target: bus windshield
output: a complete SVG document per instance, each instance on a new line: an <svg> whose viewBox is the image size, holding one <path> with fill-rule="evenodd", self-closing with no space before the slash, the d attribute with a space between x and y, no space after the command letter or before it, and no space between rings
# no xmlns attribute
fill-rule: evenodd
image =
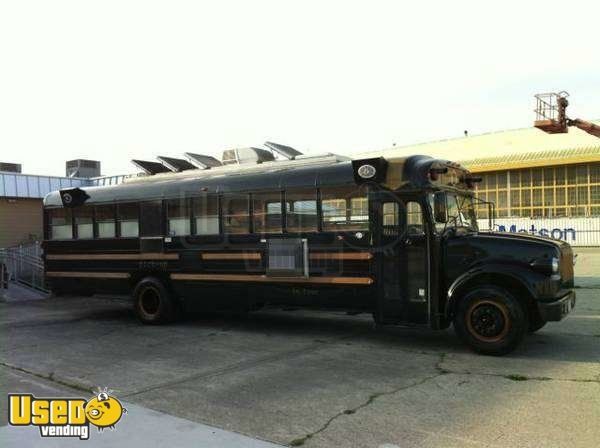
<svg viewBox="0 0 600 448"><path fill-rule="evenodd" d="M447 203L448 223L436 223L436 228L438 231L442 231L448 228L466 228L473 231L478 231L478 228L473 198L468 195L459 194L448 192L447 195ZM433 195L430 195L430 201L433 205Z"/></svg>

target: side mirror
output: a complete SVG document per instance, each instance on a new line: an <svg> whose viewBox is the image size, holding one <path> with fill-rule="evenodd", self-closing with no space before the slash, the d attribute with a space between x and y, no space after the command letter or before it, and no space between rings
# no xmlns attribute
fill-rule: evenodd
<svg viewBox="0 0 600 448"><path fill-rule="evenodd" d="M434 218L437 223L448 223L447 197L446 192L441 191L434 194L434 202L433 206L434 210Z"/></svg>

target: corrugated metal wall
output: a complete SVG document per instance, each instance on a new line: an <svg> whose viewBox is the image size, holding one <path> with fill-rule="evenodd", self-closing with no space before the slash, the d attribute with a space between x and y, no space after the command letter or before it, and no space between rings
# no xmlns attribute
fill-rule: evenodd
<svg viewBox="0 0 600 448"><path fill-rule="evenodd" d="M562 218L531 219L527 218L496 218L494 225L494 231L519 232L548 237L564 241L573 246L600 246L600 216L594 217ZM481 230L489 229L488 219L480 219L479 224Z"/></svg>

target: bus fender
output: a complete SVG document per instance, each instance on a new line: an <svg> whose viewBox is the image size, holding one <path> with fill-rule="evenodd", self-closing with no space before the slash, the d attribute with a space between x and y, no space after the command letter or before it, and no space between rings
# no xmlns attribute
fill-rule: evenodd
<svg viewBox="0 0 600 448"><path fill-rule="evenodd" d="M444 312L445 317L449 318L453 312L456 300L461 296L458 293L465 285L475 280L479 277L489 276L493 276L494 280L491 283L501 287L507 283L520 286L526 290L532 298L536 299L538 295L536 291L534 279L523 275L522 270L512 269L504 265L499 264L497 265L489 265L483 266L467 271L456 278L448 288L446 304Z"/></svg>

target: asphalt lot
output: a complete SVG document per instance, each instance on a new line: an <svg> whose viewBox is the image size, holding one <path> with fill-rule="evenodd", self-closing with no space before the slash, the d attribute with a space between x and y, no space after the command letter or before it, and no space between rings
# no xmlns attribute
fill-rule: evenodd
<svg viewBox="0 0 600 448"><path fill-rule="evenodd" d="M464 446L559 447L596 447L600 442L600 250L582 250L578 262L578 304L573 314L561 323L551 323L527 339L515 353L499 358L474 355L450 331L434 332L405 328L375 329L370 317L300 311L263 311L246 316L195 316L172 326L152 327L139 325L125 302L107 298L69 298L0 302L0 386L3 401L9 392L28 392L38 396L64 394L84 397L99 386L110 386L118 398L139 407L285 445L312 447L460 447ZM0 425L6 425L6 401L0 405ZM35 431L31 428L10 428L19 431Z"/></svg>

